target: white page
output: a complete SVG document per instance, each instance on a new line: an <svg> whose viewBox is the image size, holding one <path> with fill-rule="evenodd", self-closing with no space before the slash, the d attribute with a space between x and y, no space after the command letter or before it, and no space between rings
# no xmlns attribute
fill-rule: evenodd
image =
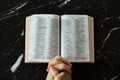
<svg viewBox="0 0 120 80"><path fill-rule="evenodd" d="M88 16L86 15L63 15L61 18L61 56L67 59L72 62L88 62L90 60L89 49L89 37L88 22Z"/></svg>
<svg viewBox="0 0 120 80"><path fill-rule="evenodd" d="M29 61L32 62L47 62L54 57L59 54L59 16L55 15L52 15L48 14L50 15L46 14L48 15L41 14L43 15L39 14L35 14L37 15L32 15L30 19L31 19L30 28L31 26L30 33L30 42L29 51L30 49L29 54Z"/></svg>

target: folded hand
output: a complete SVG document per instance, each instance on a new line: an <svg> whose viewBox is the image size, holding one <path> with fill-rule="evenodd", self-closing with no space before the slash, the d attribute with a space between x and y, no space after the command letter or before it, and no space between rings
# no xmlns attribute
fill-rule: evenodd
<svg viewBox="0 0 120 80"><path fill-rule="evenodd" d="M48 70L48 74L46 80L71 80L71 72L72 74L71 68L72 64L70 62L63 58L59 56L57 56L51 60L48 65L47 72Z"/></svg>

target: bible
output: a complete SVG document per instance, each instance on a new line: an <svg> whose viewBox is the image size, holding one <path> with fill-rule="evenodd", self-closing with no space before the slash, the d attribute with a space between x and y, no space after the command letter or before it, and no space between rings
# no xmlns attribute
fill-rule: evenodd
<svg viewBox="0 0 120 80"><path fill-rule="evenodd" d="M46 63L56 56L59 55L71 62L88 63L94 63L94 28L93 17L91 17L87 15L63 15L47 14L33 14L33 15L26 17L26 21L25 36L25 63Z"/></svg>

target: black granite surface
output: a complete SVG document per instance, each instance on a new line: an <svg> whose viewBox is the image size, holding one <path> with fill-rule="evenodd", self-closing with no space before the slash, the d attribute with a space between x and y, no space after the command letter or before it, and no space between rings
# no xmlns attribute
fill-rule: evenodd
<svg viewBox="0 0 120 80"><path fill-rule="evenodd" d="M72 74L73 80L120 80L120 0L0 0L0 80L45 80L46 74L46 68L47 64L25 64L24 61L24 48L25 42L24 44L25 35L24 37L25 31L25 17L35 13L38 14L57 14L61 15L66 14L86 14L94 17L95 21L94 24L95 31L94 29L95 37L95 64L76 64L74 63L72 68L73 72Z"/></svg>

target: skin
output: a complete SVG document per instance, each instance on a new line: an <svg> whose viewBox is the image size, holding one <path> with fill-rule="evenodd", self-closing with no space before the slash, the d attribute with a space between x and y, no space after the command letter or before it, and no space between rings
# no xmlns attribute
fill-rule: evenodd
<svg viewBox="0 0 120 80"><path fill-rule="evenodd" d="M71 70L72 64L68 61L60 56L57 56L50 61L46 70L48 73L46 80L71 80L71 75L72 71Z"/></svg>

